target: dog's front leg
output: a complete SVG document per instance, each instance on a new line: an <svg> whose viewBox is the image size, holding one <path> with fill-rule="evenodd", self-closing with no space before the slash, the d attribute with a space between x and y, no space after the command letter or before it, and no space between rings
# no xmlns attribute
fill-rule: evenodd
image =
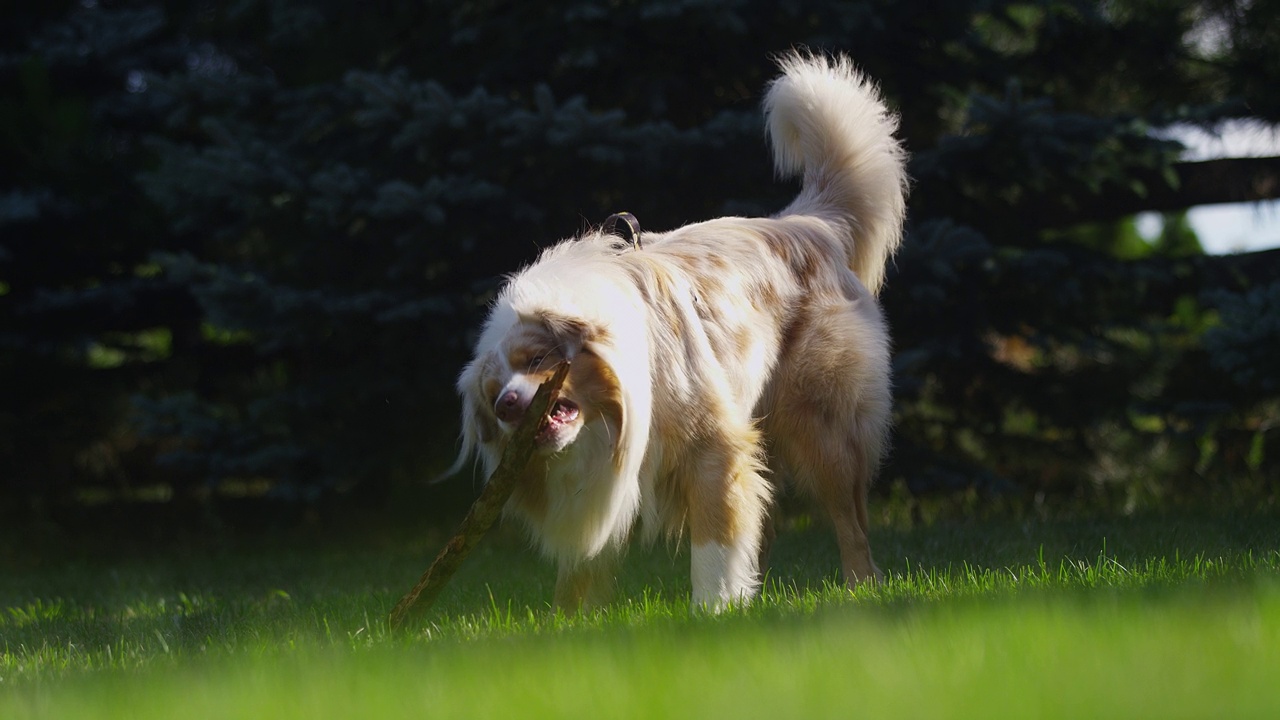
<svg viewBox="0 0 1280 720"><path fill-rule="evenodd" d="M742 438L725 438L724 447L715 447L701 462L702 469L689 495L689 519L691 546L692 607L717 612L731 605L748 603L759 588L758 560L761 547L763 526L769 495L769 486L761 474L752 435L749 430Z"/></svg>
<svg viewBox="0 0 1280 720"><path fill-rule="evenodd" d="M568 614L603 606L611 600L616 589L616 570L621 554L618 549L607 547L594 558L572 562L561 561L558 571L553 604L554 608Z"/></svg>
<svg viewBox="0 0 1280 720"><path fill-rule="evenodd" d="M748 538L743 537L737 542L724 543L713 541L692 544L691 552L692 606L696 609L703 609L718 612L732 605L746 605L755 594L759 584L756 566L756 551Z"/></svg>

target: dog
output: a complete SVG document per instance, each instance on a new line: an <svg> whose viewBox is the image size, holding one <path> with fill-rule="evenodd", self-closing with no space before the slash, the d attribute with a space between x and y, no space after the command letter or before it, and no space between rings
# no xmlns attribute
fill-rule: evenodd
<svg viewBox="0 0 1280 720"><path fill-rule="evenodd" d="M793 52L778 58L781 73L768 87L763 106L777 174L802 177L799 195L777 215L765 218L723 217L660 233L638 232L630 243L600 228L545 249L535 263L509 277L493 303L471 359L456 381L462 404L462 447L453 473L476 454L487 477L495 469L505 444L537 389L563 359L573 361L561 395L536 439L537 455L503 511L526 525L536 545L559 565L553 605L570 612L610 601L615 567L635 525L648 537L690 538L692 606L716 611L752 600L758 590L772 532L772 477L786 477L820 504L833 523L847 585L882 578L868 545L867 493L886 449L891 417L889 333L877 301L888 261L901 242L907 186L904 151L895 136L897 123L874 85L845 58Z"/></svg>

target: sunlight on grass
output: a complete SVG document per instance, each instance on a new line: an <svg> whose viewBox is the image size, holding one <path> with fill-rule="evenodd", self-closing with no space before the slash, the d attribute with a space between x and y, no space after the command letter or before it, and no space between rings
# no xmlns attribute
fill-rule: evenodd
<svg viewBox="0 0 1280 720"><path fill-rule="evenodd" d="M851 593L835 581L833 549L821 528L796 534L783 546L759 601L716 617L689 613L684 554L661 549L635 554L622 578L619 601L599 611L569 618L546 609L551 571L517 543L494 541L463 571L426 621L404 635L389 631L385 613L415 576L422 552L327 549L304 552L280 550L202 559L178 558L33 571L0 579L0 717L375 717L414 714L453 717L845 716L864 713L941 717L1005 715L1045 717L1273 714L1280 706L1274 675L1280 667L1280 529L1266 519L1222 533L1216 523L942 528L881 535L886 581Z"/></svg>

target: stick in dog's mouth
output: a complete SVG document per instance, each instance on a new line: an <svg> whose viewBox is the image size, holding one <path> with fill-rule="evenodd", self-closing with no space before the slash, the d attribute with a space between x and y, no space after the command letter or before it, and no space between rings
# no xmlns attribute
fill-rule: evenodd
<svg viewBox="0 0 1280 720"><path fill-rule="evenodd" d="M551 378L538 387L524 417L510 439L499 464L452 538L440 552L416 585L397 603L388 620L393 628L400 628L410 616L422 613L431 605L472 548L495 522L535 452L535 446L543 435L567 420L554 420L571 412L574 418L578 413L577 405L556 397L569 372L569 361L563 361Z"/></svg>

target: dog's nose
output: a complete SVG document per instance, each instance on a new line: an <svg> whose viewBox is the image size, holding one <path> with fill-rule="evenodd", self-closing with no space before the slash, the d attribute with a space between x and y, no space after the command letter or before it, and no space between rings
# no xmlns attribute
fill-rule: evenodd
<svg viewBox="0 0 1280 720"><path fill-rule="evenodd" d="M521 418L526 406L522 401L519 393L513 389L500 396L495 405L495 414L500 420L510 423L517 423Z"/></svg>

